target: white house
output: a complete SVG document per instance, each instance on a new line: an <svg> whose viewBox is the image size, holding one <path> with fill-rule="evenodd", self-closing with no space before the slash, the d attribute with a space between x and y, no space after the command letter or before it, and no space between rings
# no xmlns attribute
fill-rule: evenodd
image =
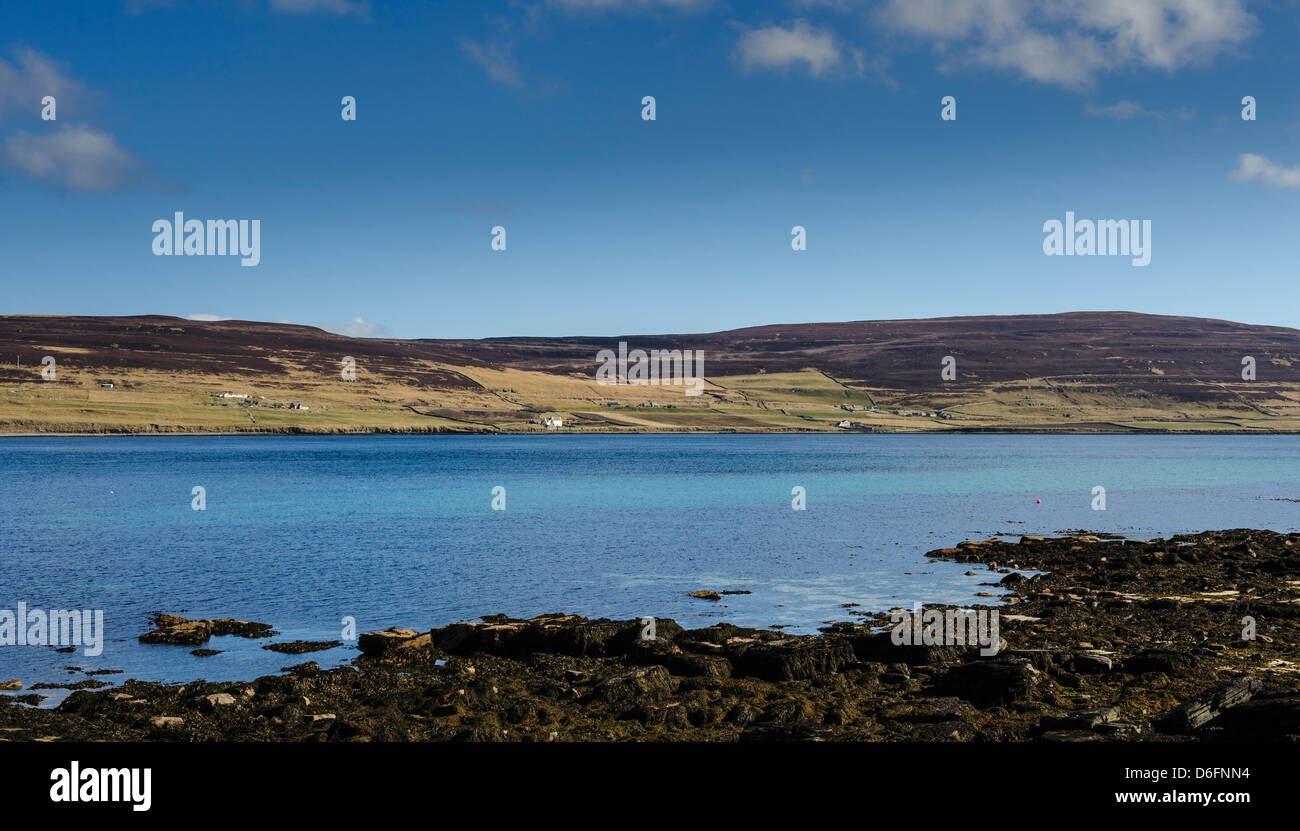
<svg viewBox="0 0 1300 831"><path fill-rule="evenodd" d="M554 417L547 417L542 421L543 425L549 428L559 428L563 426L563 421L561 417L556 416Z"/></svg>
<svg viewBox="0 0 1300 831"><path fill-rule="evenodd" d="M247 399L249 394L240 393L220 393L217 397L225 399Z"/></svg>
<svg viewBox="0 0 1300 831"><path fill-rule="evenodd" d="M852 425L849 420L841 420L836 426L840 428L850 428Z"/></svg>

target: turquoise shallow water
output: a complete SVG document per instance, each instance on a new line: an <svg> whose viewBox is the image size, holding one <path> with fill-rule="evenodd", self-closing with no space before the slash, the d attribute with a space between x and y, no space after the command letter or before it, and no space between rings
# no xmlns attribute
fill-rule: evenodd
<svg viewBox="0 0 1300 831"><path fill-rule="evenodd" d="M1300 483L1300 436L1182 436L556 435L528 437L173 437L8 439L0 442L0 607L104 609L107 636L101 657L58 653L46 647L0 646L0 680L78 681L82 670L122 669L125 677L168 680L251 678L309 658L326 665L350 660L350 648L288 657L259 649L264 642L220 637L208 645L223 654L200 660L185 648L138 645L150 610L271 622L288 639L338 640L343 616L355 617L359 632L399 625L420 629L492 613L527 615L558 611L623 618L651 615L699 626L722 620L810 633L829 620L852 620L842 603L878 610L918 602L973 603L987 576L966 577L967 565L927 562L923 553L970 538L1084 528L1139 537L1230 527L1300 528ZM701 588L751 590L714 604L684 596ZM191 510L195 485L206 489L206 511ZM506 511L491 510L495 486L506 488ZM807 510L793 511L791 490L806 489ZM1091 510L1096 485L1106 488L1106 511Z"/></svg>

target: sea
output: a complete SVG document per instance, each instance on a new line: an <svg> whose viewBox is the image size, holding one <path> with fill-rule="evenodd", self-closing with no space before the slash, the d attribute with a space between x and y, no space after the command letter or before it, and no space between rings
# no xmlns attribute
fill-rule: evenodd
<svg viewBox="0 0 1300 831"><path fill-rule="evenodd" d="M1223 528L1300 529L1300 437L1281 435L863 435L638 434L628 435L264 437L260 436L18 437L0 439L0 609L102 611L102 653L57 652L49 645L0 644L0 681L68 684L93 679L112 685L128 678L167 682L248 680L309 659L325 667L347 663L358 654L354 642L297 657L261 649L267 643L294 640L331 641L392 626L421 630L498 613L521 617L556 612L615 618L671 618L688 628L722 622L803 634L871 612L924 604L999 603L995 571L925 556L964 540L1094 531L1140 539ZM139 644L155 610L197 618L234 618L271 624L279 634L267 640L217 637L205 645L219 654L198 658L189 647ZM687 596L697 590L741 592L713 601ZM50 707L68 692L40 689Z"/></svg>

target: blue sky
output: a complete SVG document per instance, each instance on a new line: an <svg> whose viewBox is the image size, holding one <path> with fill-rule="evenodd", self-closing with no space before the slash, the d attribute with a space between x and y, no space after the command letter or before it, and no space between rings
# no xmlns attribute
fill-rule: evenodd
<svg viewBox="0 0 1300 831"><path fill-rule="evenodd" d="M1119 309L1300 327L1300 276L1293 253L1300 210L1300 5L1290 0L780 0L536 0L416 3L340 0L5 0L0 16L0 313L203 315L312 324L351 334L434 337L702 332L769 323ZM1042 224L1069 211L1080 217L1152 220L1152 263L1137 269L1124 257L1045 257ZM234 257L154 257L152 224L179 211L194 219L261 219L261 264L244 269ZM58 121L41 120L41 97L56 95ZM957 121L939 119L944 95L957 97ZM807 228L807 251L790 249L793 225ZM340 119L342 96L356 96L357 120ZM656 96L657 120L641 120L642 96ZM1256 97L1258 120L1242 121L1242 96ZM492 226L507 228L507 250L491 250Z"/></svg>

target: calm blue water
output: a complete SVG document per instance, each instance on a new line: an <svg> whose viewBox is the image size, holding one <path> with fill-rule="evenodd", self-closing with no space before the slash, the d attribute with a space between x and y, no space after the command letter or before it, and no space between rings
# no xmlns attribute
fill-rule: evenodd
<svg viewBox="0 0 1300 831"><path fill-rule="evenodd" d="M219 637L207 645L225 652L200 660L185 647L140 646L150 610L268 622L289 639L339 639L341 617L355 616L359 632L399 625L420 629L497 612L520 616L559 611L620 618L650 615L702 626L721 620L809 632L831 620L851 620L844 602L874 611L919 602L972 603L989 575L967 577L968 565L927 562L924 552L970 538L1084 528L1141 537L1228 527L1300 528L1300 505L1277 499L1300 497L1300 436L1113 436L628 435L622 436L13 438L0 441L0 607L104 609L107 633L104 655L58 654L45 647L0 646L0 680L77 681L87 676L63 667L123 669L126 677L167 680L251 678L311 658L325 666L351 660L353 649L284 657L258 648L268 642ZM752 590L714 604L684 596L697 589ZM1107 489L1107 511L1090 509L1095 484ZM206 511L191 510L191 488L206 488ZM506 511L492 511L492 488L506 487ZM807 510L790 508L794 486L806 488Z"/></svg>

